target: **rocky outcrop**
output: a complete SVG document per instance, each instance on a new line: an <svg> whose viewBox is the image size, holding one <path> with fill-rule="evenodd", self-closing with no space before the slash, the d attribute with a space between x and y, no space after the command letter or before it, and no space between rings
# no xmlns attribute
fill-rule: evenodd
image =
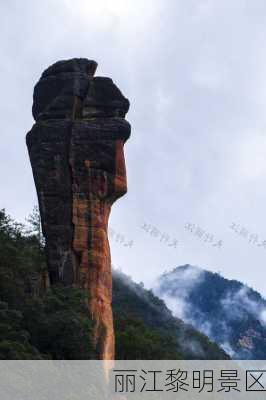
<svg viewBox="0 0 266 400"><path fill-rule="evenodd" d="M123 147L130 134L130 124L124 119L130 104L110 78L94 77L97 65L95 61L84 59L73 59L58 62L45 70L34 89L33 104L33 115L36 122L27 136L27 143L38 196L43 231L46 241L47 260L51 284L61 283L86 288L88 292L88 307L94 322L94 341L100 359L114 359L114 340L112 310L112 282L110 252L107 233L108 221L112 203L127 192L126 172Z"/></svg>

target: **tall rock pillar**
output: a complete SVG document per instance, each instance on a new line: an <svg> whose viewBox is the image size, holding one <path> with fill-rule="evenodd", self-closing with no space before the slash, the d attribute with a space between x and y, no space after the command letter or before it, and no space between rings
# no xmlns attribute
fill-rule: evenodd
<svg viewBox="0 0 266 400"><path fill-rule="evenodd" d="M100 359L114 359L114 339L112 309L112 281L110 252L107 233L109 216L112 204L127 191L126 173L123 147L130 134L130 124L124 119L129 107L129 102L109 77L93 77L97 67L96 61L84 59L73 59L58 62L44 71L34 90L33 103L33 116L36 121L26 139L38 196L43 231L46 241L47 262L51 284L59 283L84 288L88 291L88 308L94 323L94 343Z"/></svg>

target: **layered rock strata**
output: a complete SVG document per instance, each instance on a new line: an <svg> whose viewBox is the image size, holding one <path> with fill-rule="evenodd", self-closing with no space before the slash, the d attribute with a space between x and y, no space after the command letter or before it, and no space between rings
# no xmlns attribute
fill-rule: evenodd
<svg viewBox="0 0 266 400"><path fill-rule="evenodd" d="M85 288L88 292L88 308L94 323L94 343L100 359L114 359L114 339L112 309L112 281L110 252L107 233L109 216L112 204L127 191L126 171L123 147L130 134L130 124L124 119L129 107L129 102L109 77L93 77L97 67L96 61L84 59L73 59L58 62L45 70L34 89L33 104L33 116L36 121L26 139L38 196L43 232L45 237L48 267L51 285L59 283Z"/></svg>

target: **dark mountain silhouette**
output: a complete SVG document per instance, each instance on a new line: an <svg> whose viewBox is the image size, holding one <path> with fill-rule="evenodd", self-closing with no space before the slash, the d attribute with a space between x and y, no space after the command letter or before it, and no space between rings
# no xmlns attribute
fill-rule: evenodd
<svg viewBox="0 0 266 400"><path fill-rule="evenodd" d="M180 319L174 317L163 301L153 294L151 290L146 290L142 285L134 283L130 278L121 272L114 271L113 276L113 306L117 347L117 354L123 359L157 359L228 359L227 354L207 337L188 324L186 324Z"/></svg>
<svg viewBox="0 0 266 400"><path fill-rule="evenodd" d="M229 353L232 358L241 359L266 359L266 301L258 292L236 280L230 280L223 278L220 274L211 272L189 265L185 265L176 268L169 272L164 273L159 279L154 291L160 298L164 299L166 303L171 309L176 316L182 317L184 321L190 323L197 329L209 336L210 339L215 341Z"/></svg>

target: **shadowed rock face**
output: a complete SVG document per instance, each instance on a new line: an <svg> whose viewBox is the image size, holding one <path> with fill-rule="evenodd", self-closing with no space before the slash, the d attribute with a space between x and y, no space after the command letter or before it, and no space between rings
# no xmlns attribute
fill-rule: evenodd
<svg viewBox="0 0 266 400"><path fill-rule="evenodd" d="M59 283L86 288L89 294L88 308L94 321L94 341L100 359L114 359L114 340L112 310L112 282L110 252L107 234L108 220L113 202L127 192L126 174L123 147L130 134L130 125L124 118L129 108L129 102L109 78L93 77L97 66L96 62L84 58L58 62L45 70L34 89L33 114L36 122L26 138L39 201L43 232L45 237L50 280L52 284Z"/></svg>

